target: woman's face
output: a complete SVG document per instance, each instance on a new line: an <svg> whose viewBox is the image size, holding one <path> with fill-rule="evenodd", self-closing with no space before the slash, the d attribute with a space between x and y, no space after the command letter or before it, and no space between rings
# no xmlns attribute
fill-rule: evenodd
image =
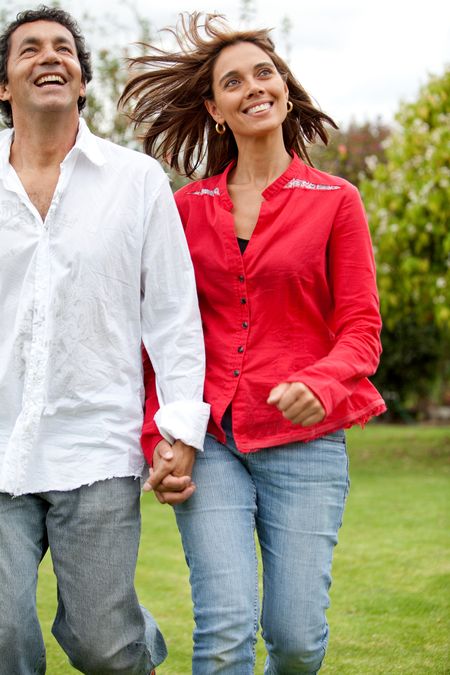
<svg viewBox="0 0 450 675"><path fill-rule="evenodd" d="M268 54L256 45L248 42L241 42L223 49L216 60L213 71L213 100L206 101L207 109L216 122L227 124L238 142L240 137L262 137L280 128L287 114L288 88Z"/></svg>

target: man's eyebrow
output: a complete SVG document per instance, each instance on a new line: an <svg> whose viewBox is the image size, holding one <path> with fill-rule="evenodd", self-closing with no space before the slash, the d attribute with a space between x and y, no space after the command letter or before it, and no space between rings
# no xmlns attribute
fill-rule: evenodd
<svg viewBox="0 0 450 675"><path fill-rule="evenodd" d="M19 43L19 47L25 46L26 45L32 45L37 44L40 42L39 39L31 36L26 36L28 37L23 38L21 42Z"/></svg>
<svg viewBox="0 0 450 675"><path fill-rule="evenodd" d="M41 39L34 36L27 36L20 42L19 47L20 48L27 45L39 45L42 41ZM62 44L66 44L72 46L70 38L64 35L56 36L52 41L53 43Z"/></svg>

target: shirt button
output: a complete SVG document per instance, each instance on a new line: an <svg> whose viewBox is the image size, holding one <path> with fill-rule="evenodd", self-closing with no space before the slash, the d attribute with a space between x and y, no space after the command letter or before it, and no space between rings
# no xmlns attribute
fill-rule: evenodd
<svg viewBox="0 0 450 675"><path fill-rule="evenodd" d="M239 346L237 350L239 352L237 353L242 353L244 352L244 348L243 346Z"/></svg>
<svg viewBox="0 0 450 675"><path fill-rule="evenodd" d="M241 298L241 304L246 304L247 301L246 298Z"/></svg>
<svg viewBox="0 0 450 675"><path fill-rule="evenodd" d="M245 275L239 275L239 277L238 277L240 282L243 283L245 279L244 276Z"/></svg>
<svg viewBox="0 0 450 675"><path fill-rule="evenodd" d="M233 374L236 378L240 373L240 371L236 369L236 370L233 371Z"/></svg>
<svg viewBox="0 0 450 675"><path fill-rule="evenodd" d="M244 328L248 328L248 323L247 321L243 321L242 323L242 327Z"/></svg>

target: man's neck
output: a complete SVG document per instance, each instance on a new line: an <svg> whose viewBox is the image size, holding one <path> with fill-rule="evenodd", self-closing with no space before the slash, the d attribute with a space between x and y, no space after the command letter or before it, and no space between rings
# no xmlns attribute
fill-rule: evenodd
<svg viewBox="0 0 450 675"><path fill-rule="evenodd" d="M14 120L14 135L10 155L10 162L19 174L25 168L29 171L40 171L58 167L75 143L78 129L79 119L77 114L53 124L47 118L41 125L35 119L33 124L24 124L19 121Z"/></svg>

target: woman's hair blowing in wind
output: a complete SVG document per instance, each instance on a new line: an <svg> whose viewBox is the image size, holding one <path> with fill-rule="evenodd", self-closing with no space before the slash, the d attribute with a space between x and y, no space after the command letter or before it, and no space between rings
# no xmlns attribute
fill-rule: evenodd
<svg viewBox="0 0 450 675"><path fill-rule="evenodd" d="M151 45L144 45L148 54L131 59L131 68L135 71L125 88L119 103L123 105L135 102L130 117L136 128L141 128L145 152L166 162L179 173L192 177L201 164L204 169L203 176L207 177L221 172L230 161L237 158L238 150L232 133L228 127L222 137L216 133L214 121L205 107L205 101L213 99L212 83L214 63L223 48L242 42L252 43L267 53L287 85L293 108L283 123L283 135L286 151L296 151L302 159L311 164L306 145L314 142L319 137L326 145L329 136L325 128L326 123L336 128L334 120L314 106L309 96L293 75L287 65L277 54L267 29L232 31L221 15L196 13L182 14L176 27L164 29L176 39L176 48L173 52Z"/></svg>

